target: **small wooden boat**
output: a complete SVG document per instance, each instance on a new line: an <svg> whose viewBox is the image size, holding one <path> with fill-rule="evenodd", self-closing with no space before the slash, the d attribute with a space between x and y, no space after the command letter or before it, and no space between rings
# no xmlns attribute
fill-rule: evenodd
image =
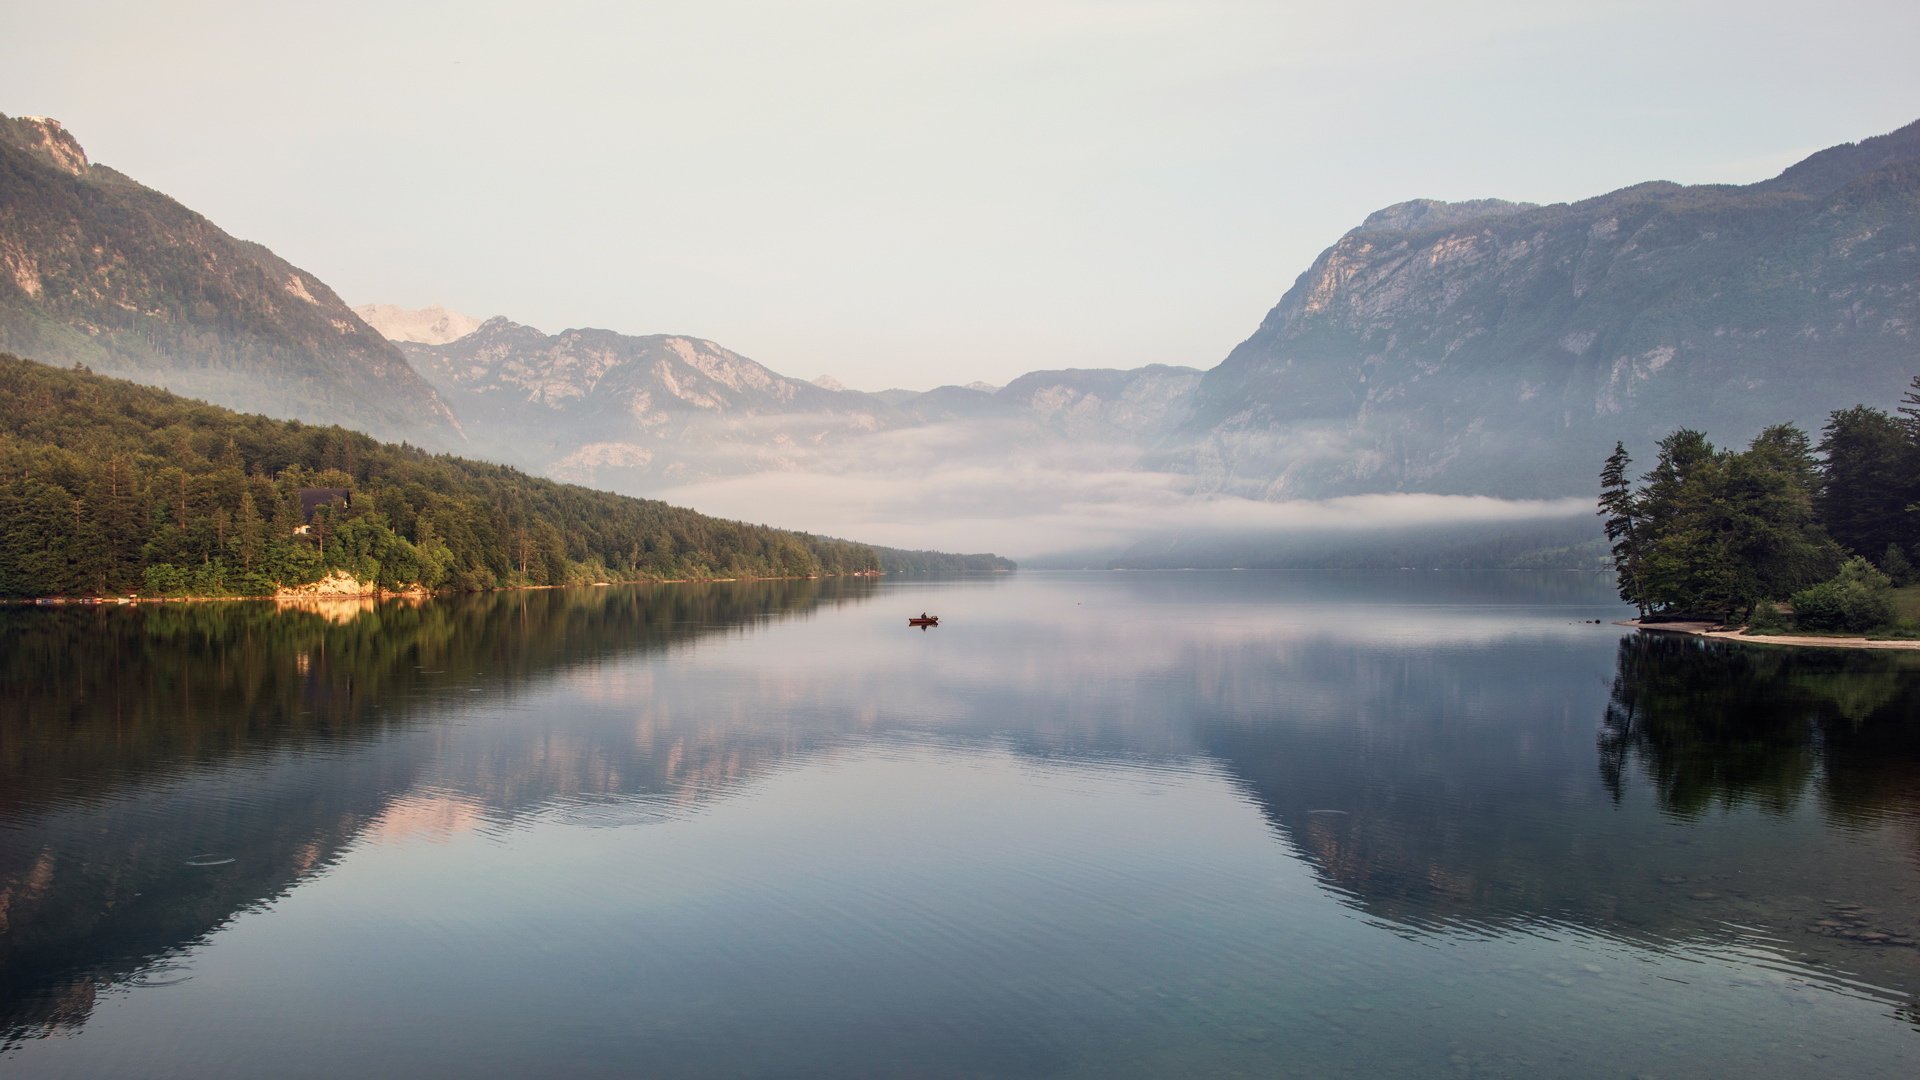
<svg viewBox="0 0 1920 1080"><path fill-rule="evenodd" d="M922 616L909 618L908 622L910 626L917 626L921 627L936 626L940 623L937 616L931 616L923 614Z"/></svg>

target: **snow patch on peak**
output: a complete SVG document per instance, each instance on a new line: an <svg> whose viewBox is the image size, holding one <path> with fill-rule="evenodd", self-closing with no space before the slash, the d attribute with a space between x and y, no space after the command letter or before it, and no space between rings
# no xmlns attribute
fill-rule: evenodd
<svg viewBox="0 0 1920 1080"><path fill-rule="evenodd" d="M389 304L365 304L354 308L354 313L389 340L432 345L447 344L471 333L482 325L481 320L437 305L416 309L408 309Z"/></svg>

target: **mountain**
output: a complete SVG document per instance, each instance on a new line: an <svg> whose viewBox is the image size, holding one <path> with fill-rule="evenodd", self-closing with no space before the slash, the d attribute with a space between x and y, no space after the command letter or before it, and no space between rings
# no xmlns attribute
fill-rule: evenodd
<svg viewBox="0 0 1920 1080"><path fill-rule="evenodd" d="M862 394L832 390L786 377L710 341L679 335L630 336L599 329L570 329L554 335L496 316L465 336L444 345L400 344L407 357L460 411L479 450L570 480L635 490L712 476L792 467L810 446L837 435L878 429L877 402Z"/></svg>
<svg viewBox="0 0 1920 1080"><path fill-rule="evenodd" d="M1791 420L1816 431L1832 409L1892 399L1920 367L1920 122L1894 133L1823 151L1770 180L1745 186L1645 183L1572 204L1407 202L1376 212L1319 256L1248 339L1200 381L1186 422L1153 456L1158 465L1191 473L1202 488L1266 498L1390 491L1556 496L1590 491L1598 464L1619 437L1646 456L1653 441L1679 426L1705 427L1719 442L1741 442L1769 423Z"/></svg>
<svg viewBox="0 0 1920 1080"><path fill-rule="evenodd" d="M0 116L0 349L61 365L81 364L248 411L353 426L390 437L441 445L458 443L460 430L454 414L394 346L352 312L326 284L261 246L234 238L197 213L108 167L91 162L77 140L51 118Z"/></svg>
<svg viewBox="0 0 1920 1080"><path fill-rule="evenodd" d="M367 304L354 307L355 314L384 337L395 342L409 342L436 345L449 343L472 332L481 325L482 320L437 306L415 309L408 309L388 304Z"/></svg>
<svg viewBox="0 0 1920 1080"><path fill-rule="evenodd" d="M873 549L851 542L712 517L660 503L562 484L502 467L375 440L357 432L235 413L138 384L0 355L0 538L0 596L113 595L137 589L144 595L265 595L341 572L391 590L414 586L472 591L508 586L726 577L794 577L873 572L886 566Z"/></svg>
<svg viewBox="0 0 1920 1080"><path fill-rule="evenodd" d="M556 476L636 491L765 471L870 475L901 447L895 436L938 429L943 462L1068 462L1073 446L1099 446L1099 466L1169 474L1190 491L1274 500L1388 492L1554 497L1585 493L1616 438L1648 455L1654 441L1679 426L1704 426L1722 443L1740 443L1771 423L1790 420L1816 432L1832 409L1892 399L1920 364L1920 123L1891 134L1822 151L1769 180L1742 186L1650 182L1569 204L1413 199L1373 213L1319 256L1249 337L1215 369L1062 370L1029 373L1000 388L980 385L857 393L828 380L798 381L699 338L571 330L553 336L497 319L452 342L402 344L412 363L452 401L489 451Z"/></svg>
<svg viewBox="0 0 1920 1080"><path fill-rule="evenodd" d="M1154 366L1126 372L1100 369L1033 372L998 390L948 386L924 392L896 390L868 395L828 381L792 379L710 341L681 335L630 336L600 329L570 329L555 335L495 317L465 336L440 345L400 340L399 346L418 371L455 405L477 450L563 479L641 494L684 483L772 471L842 471L882 453L869 438L943 425L958 455L990 458L1070 439L1135 446L1159 439L1185 416L1186 402L1201 375L1194 369Z"/></svg>

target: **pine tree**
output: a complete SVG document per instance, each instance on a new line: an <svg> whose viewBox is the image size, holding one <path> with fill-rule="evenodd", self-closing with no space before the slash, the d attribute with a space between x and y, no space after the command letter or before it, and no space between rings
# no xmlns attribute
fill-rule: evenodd
<svg viewBox="0 0 1920 1080"><path fill-rule="evenodd" d="M1610 543L1619 592L1622 600L1635 604L1641 616L1648 614L1648 604L1641 576L1642 552L1639 527L1640 505L1627 474L1631 461L1623 443L1617 442L1614 452L1606 459L1601 475L1600 514L1605 517L1605 533Z"/></svg>
<svg viewBox="0 0 1920 1080"><path fill-rule="evenodd" d="M251 491L243 491L240 497L239 511L234 526L235 541L234 546L243 570L252 573L259 567L264 554L267 524L259 512Z"/></svg>
<svg viewBox="0 0 1920 1080"><path fill-rule="evenodd" d="M1920 375L1915 375L1896 410L1901 418L1900 423L1910 443L1920 445Z"/></svg>
<svg viewBox="0 0 1920 1080"><path fill-rule="evenodd" d="M1889 577L1895 586L1903 587L1914 583L1915 573L1913 564L1899 544L1889 544L1878 562L1879 569Z"/></svg>
<svg viewBox="0 0 1920 1080"><path fill-rule="evenodd" d="M1914 497L1912 468L1916 454L1900 423L1886 413L1863 405L1832 412L1819 447L1825 459L1816 506L1820 517L1834 539L1856 554L1879 554L1890 543L1910 543L1917 516L1907 510Z"/></svg>

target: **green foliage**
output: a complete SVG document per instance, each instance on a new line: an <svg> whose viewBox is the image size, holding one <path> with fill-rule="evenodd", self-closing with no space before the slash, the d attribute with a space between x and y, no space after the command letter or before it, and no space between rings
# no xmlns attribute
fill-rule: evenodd
<svg viewBox="0 0 1920 1080"><path fill-rule="evenodd" d="M1862 406L1833 412L1819 446L1827 461L1819 494L1819 513L1835 539L1853 552L1877 556L1890 544L1909 544L1920 538L1920 517L1907 508L1920 499L1920 444L1913 430L1881 410Z"/></svg>
<svg viewBox="0 0 1920 1080"><path fill-rule="evenodd" d="M1920 583L1920 576L1916 575L1915 567L1902 548L1897 544L1890 543L1880 558L1879 567L1892 581L1897 588Z"/></svg>
<svg viewBox="0 0 1920 1080"><path fill-rule="evenodd" d="M1636 605L1643 616L1649 612L1649 598L1646 590L1645 567L1647 548L1639 525L1644 510L1626 474L1631 461L1623 443L1617 441L1613 453L1607 458L1601 473L1600 514L1605 518L1604 529L1622 600Z"/></svg>
<svg viewBox="0 0 1920 1080"><path fill-rule="evenodd" d="M389 590L417 588L474 591L509 585L561 585L605 581L819 576L879 572L880 556L864 544L715 519L655 501L629 498L530 477L515 470L384 443L350 431L236 413L126 382L0 355L0 587L0 596L142 594L172 596L260 595L340 570ZM299 502L302 488L343 487L349 494L303 522Z"/></svg>
<svg viewBox="0 0 1920 1080"><path fill-rule="evenodd" d="M1004 572L1015 570L1016 565L1013 561L993 554L955 554L933 551L909 550L875 547L883 572L890 574L966 574Z"/></svg>
<svg viewBox="0 0 1920 1080"><path fill-rule="evenodd" d="M1835 411L1823 433L1818 458L1804 433L1788 424L1764 430L1743 453L1718 451L1701 432L1682 429L1661 440L1659 459L1637 490L1626 480L1626 448L1619 442L1601 470L1600 512L1605 518L1623 599L1638 603L1643 614L1689 614L1727 620L1741 614L1759 620L1763 604L1792 595L1802 628L1867 630L1885 625L1893 618L1875 581L1904 583L1917 577L1906 550L1920 534L1920 378L1900 419L1864 406ZM1857 569L1873 567L1857 556L1843 571L1840 560L1849 552L1877 557L1886 573L1865 577Z"/></svg>
<svg viewBox="0 0 1920 1080"><path fill-rule="evenodd" d="M1749 620L1747 629L1749 633L1762 635L1787 633L1792 627L1791 619L1773 602L1763 601L1756 606Z"/></svg>
<svg viewBox="0 0 1920 1080"><path fill-rule="evenodd" d="M1920 583L1905 587L1896 587L1893 596L1897 617L1906 622L1920 625Z"/></svg>
<svg viewBox="0 0 1920 1080"><path fill-rule="evenodd" d="M1856 556L1847 561L1834 578L1796 593L1791 598L1799 628L1820 631L1861 633L1886 627L1895 617L1892 581L1863 558Z"/></svg>
<svg viewBox="0 0 1920 1080"><path fill-rule="evenodd" d="M1920 445L1920 375L1916 375L1910 382L1909 386L1896 410L1900 417L1899 423L1910 442Z"/></svg>
<svg viewBox="0 0 1920 1080"><path fill-rule="evenodd" d="M1623 525L1610 518L1610 529L1621 534L1626 554L1615 556L1631 578L1622 582L1623 597L1641 603L1644 611L1696 614L1723 620L1750 613L1763 601L1778 598L1832 574L1840 553L1812 516L1812 486L1816 475L1805 435L1785 425L1767 429L1742 453L1719 451L1698 431L1680 430L1661 442L1659 458L1641 491L1628 493L1619 477L1602 495Z"/></svg>

